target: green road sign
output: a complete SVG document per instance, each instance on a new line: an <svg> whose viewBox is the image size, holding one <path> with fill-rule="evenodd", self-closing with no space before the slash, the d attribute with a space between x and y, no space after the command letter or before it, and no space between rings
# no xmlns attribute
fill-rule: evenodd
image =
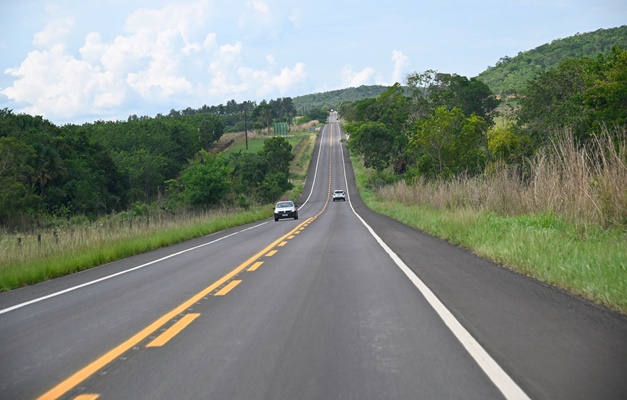
<svg viewBox="0 0 627 400"><path fill-rule="evenodd" d="M283 122L279 123L274 123L274 135L277 136L287 136L288 131L288 127L287 123Z"/></svg>

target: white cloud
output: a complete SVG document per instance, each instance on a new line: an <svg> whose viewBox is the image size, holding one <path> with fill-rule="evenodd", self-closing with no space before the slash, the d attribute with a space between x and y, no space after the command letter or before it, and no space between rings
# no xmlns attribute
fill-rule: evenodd
<svg viewBox="0 0 627 400"><path fill-rule="evenodd" d="M217 56L209 66L209 70L211 78L209 89L210 95L225 95L229 93L238 93L243 90L237 78L237 68L241 63L240 55L242 48L242 43L238 42L233 45L228 44L220 47Z"/></svg>
<svg viewBox="0 0 627 400"><path fill-rule="evenodd" d="M125 95L125 87L109 72L104 72L86 62L77 60L66 54L59 47L52 50L32 51L17 69L9 69L8 73L18 78L12 85L1 92L8 97L31 105L22 111L36 115L52 115L62 118L69 118L79 113L104 113L109 108L120 104Z"/></svg>
<svg viewBox="0 0 627 400"><path fill-rule="evenodd" d="M392 76L392 84L397 83L402 83L403 79L403 75L405 72L406 68L409 64L409 58L400 51L394 50L392 53L392 58L391 58L394 62L394 68Z"/></svg>
<svg viewBox="0 0 627 400"><path fill-rule="evenodd" d="M239 28L250 30L256 32L260 32L271 26L273 22L273 16L268 5L264 1L258 0L254 0L246 2L246 7L240 17L239 22Z"/></svg>
<svg viewBox="0 0 627 400"><path fill-rule="evenodd" d="M242 45L239 41L236 45L225 45L220 47L219 54L209 68L212 78L208 90L211 95L220 96L228 95L232 98L245 93L254 93L255 97L285 93L291 88L303 82L307 76L304 63L298 63L292 68L282 68L278 74L273 74L271 68L277 63L273 56L269 55L265 59L270 63L269 69L263 70L251 68L243 65L241 58Z"/></svg>
<svg viewBox="0 0 627 400"><path fill-rule="evenodd" d="M282 68L280 74L275 76L271 80L272 84L277 88L281 94L285 93L293 86L297 84L303 80L306 76L305 65L302 63L297 63L292 69L288 68Z"/></svg>
<svg viewBox="0 0 627 400"><path fill-rule="evenodd" d="M341 72L341 77L342 83L344 87L358 87L362 85L369 85L374 83L374 77L375 71L372 67L367 67L359 71L353 71L352 65L346 65Z"/></svg>
<svg viewBox="0 0 627 400"><path fill-rule="evenodd" d="M292 10L291 15L290 13L289 19L295 27L300 28L302 28L302 19L299 11L297 10Z"/></svg>
<svg viewBox="0 0 627 400"><path fill-rule="evenodd" d="M30 52L19 66L7 69L5 73L13 78L12 84L0 91L11 101L30 105L18 111L41 115L53 120L84 120L83 116L97 115L104 119L125 117L135 109L149 110L152 105L171 108L201 104L217 104L225 98L244 98L257 99L261 96L278 96L305 82L307 74L304 62L295 62L292 67L281 67L273 54L259 58L261 67L253 67L242 42L219 44L217 33L208 32L209 7L207 0L194 3L167 5L162 8L136 10L127 17L124 32L105 41L101 32L88 32L77 52L68 46L73 24L71 19L61 18L52 21L40 32L34 35L33 41L41 49ZM270 23L271 17L267 3L255 0L248 3L250 12L262 19L261 23ZM140 98L141 106L132 104Z"/></svg>
<svg viewBox="0 0 627 400"><path fill-rule="evenodd" d="M36 33L33 38L33 45L40 48L49 48L62 45L64 40L67 38L74 24L73 20L69 18L60 18L54 20L47 24L43 31Z"/></svg>

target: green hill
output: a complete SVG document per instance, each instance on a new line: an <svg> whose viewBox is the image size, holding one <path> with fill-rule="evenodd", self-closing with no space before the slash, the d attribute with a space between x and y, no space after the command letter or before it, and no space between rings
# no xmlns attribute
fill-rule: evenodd
<svg viewBox="0 0 627 400"><path fill-rule="evenodd" d="M600 53L607 54L612 47L617 45L623 48L627 48L627 25L609 29L600 29L593 32L579 34L563 39L557 39L531 50L518 53L515 57L503 57L494 66L479 74L478 78L488 85L495 94L503 96L517 93L525 86L526 82L538 72L553 68L568 58L595 57Z"/></svg>
<svg viewBox="0 0 627 400"><path fill-rule="evenodd" d="M299 115L304 115L308 110L315 109L319 109L325 107L332 109L336 109L342 101L354 101L368 98L377 97L389 87L384 86L374 85L369 86L361 85L363 86L336 90L321 93L317 93L300 96L293 98L293 103Z"/></svg>

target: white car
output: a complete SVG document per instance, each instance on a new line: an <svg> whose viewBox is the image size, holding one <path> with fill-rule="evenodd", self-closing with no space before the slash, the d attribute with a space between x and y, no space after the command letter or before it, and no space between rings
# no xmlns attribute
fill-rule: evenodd
<svg viewBox="0 0 627 400"><path fill-rule="evenodd" d="M332 197L333 202L341 200L343 201L347 201L346 200L345 192L342 190L334 190Z"/></svg>
<svg viewBox="0 0 627 400"><path fill-rule="evenodd" d="M291 201L279 201L276 205L274 209L274 220L277 221L283 218L294 218L294 220L298 220L298 210L296 205Z"/></svg>

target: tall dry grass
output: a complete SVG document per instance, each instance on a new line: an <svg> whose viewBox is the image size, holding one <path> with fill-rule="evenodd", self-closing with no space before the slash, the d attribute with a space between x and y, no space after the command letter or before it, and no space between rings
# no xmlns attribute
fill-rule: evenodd
<svg viewBox="0 0 627 400"><path fill-rule="evenodd" d="M80 225L41 229L34 229L29 232L14 233L0 232L0 270L4 266L16 263L26 263L30 261L65 254L69 255L82 251L87 248L96 247L109 243L120 243L140 237L148 237L156 235L160 232L214 220L226 218L230 212L226 210L213 210L204 212L184 212L174 215L163 213L146 216L127 218L117 220L110 218Z"/></svg>
<svg viewBox="0 0 627 400"><path fill-rule="evenodd" d="M613 135L606 131L601 135L592 139L584 146L577 145L571 132L566 131L556 137L549 145L537 152L524 168L497 164L490 172L478 177L459 177L453 180L429 181L419 177L410 186L402 182L380 188L379 195L385 199L399 201L406 204L420 204L438 208L450 208L467 207L479 211L492 211L500 214L512 216L527 214L552 213L582 227L597 225L607 228L614 227L627 228L627 131L623 129Z"/></svg>

